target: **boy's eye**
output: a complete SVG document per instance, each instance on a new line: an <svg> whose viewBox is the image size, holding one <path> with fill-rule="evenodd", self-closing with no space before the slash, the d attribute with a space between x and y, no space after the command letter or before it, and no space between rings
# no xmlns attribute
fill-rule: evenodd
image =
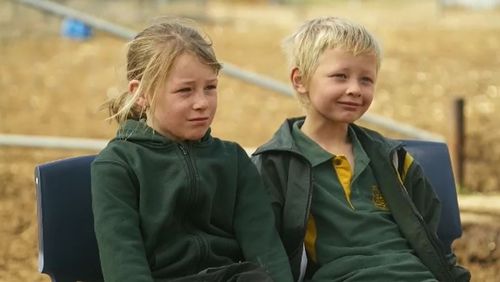
<svg viewBox="0 0 500 282"><path fill-rule="evenodd" d="M363 77L362 80L363 83L372 84L374 83L372 82L374 82L372 78L368 77Z"/></svg>
<svg viewBox="0 0 500 282"><path fill-rule="evenodd" d="M347 80L347 75L342 73L337 73L339 74L333 74L332 77L339 79L345 80L346 78Z"/></svg>

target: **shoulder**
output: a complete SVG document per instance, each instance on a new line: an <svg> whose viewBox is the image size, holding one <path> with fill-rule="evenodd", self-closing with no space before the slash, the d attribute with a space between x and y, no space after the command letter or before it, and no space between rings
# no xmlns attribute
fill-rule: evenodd
<svg viewBox="0 0 500 282"><path fill-rule="evenodd" d="M224 140L217 138L213 138L210 144L211 150L210 148L211 154L215 155L219 158L224 159L227 161L245 161L250 160L250 153L252 152L247 152L238 142L229 140Z"/></svg>
<svg viewBox="0 0 500 282"><path fill-rule="evenodd" d="M285 120L274 134L272 138L268 141L262 145L258 147L256 151L253 154L254 157L258 155L265 154L273 154L275 153L279 155L284 154L295 153L300 154L299 150L298 150L296 145L292 133L292 129L295 122L304 122L304 117L297 117L295 118L290 118Z"/></svg>
<svg viewBox="0 0 500 282"><path fill-rule="evenodd" d="M384 147L389 148L394 148L399 146L402 144L400 140L390 138L383 135L377 131L370 129L354 124L350 124L349 126L356 136L365 147L368 144L377 144Z"/></svg>
<svg viewBox="0 0 500 282"><path fill-rule="evenodd" d="M133 143L118 139L113 139L108 143L106 147L99 152L92 164L92 165L103 164L114 164L123 166L127 166L128 160L132 157L132 152L136 151L132 147L136 146Z"/></svg>

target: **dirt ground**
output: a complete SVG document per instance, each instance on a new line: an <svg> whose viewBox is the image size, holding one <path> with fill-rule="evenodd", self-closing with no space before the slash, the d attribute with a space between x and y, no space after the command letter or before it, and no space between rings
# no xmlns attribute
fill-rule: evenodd
<svg viewBox="0 0 500 282"><path fill-rule="evenodd" d="M320 1L329 5L274 6L262 1L243 1L230 5L223 1L209 1L206 6L170 6L152 5L153 1L82 1L63 1L70 5L137 30L145 25L151 17L174 12L206 20L201 23L214 42L218 57L223 61L286 83L288 70L280 49L280 40L306 18L323 15L335 15L350 18L366 25L381 41L385 51L372 113L422 128L449 138L452 118L451 106L454 98L465 98L466 130L466 146L465 181L460 198L464 236L453 245L460 262L473 272L473 281L497 281L500 273L500 212L493 208L498 205L500 190L500 133L498 129L500 100L500 11L450 9L442 10L432 0L416 1L375 0L371 1ZM87 41L75 41L59 36L60 19L8 1L1 1L0 9L0 134L20 134L107 139L114 135L116 125L105 122L105 113L97 109L107 95L123 89L124 41L98 31ZM36 164L60 158L91 153L96 151L40 149L42 148L0 147L0 281L10 282L50 280L37 272L37 228L33 169ZM302 111L294 99L244 83L222 74L219 89L219 108L213 127L214 136L237 141L247 147L255 147L267 140L285 117L300 115ZM394 132L381 130L389 136L400 137Z"/></svg>

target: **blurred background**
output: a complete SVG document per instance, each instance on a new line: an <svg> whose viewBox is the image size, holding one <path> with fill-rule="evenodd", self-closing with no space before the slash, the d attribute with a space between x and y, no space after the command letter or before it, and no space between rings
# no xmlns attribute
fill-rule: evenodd
<svg viewBox="0 0 500 282"><path fill-rule="evenodd" d="M499 128L500 90L500 0L310 0L245 0L234 1L212 0L61 0L52 2L102 22L111 23L121 31L115 34L87 25L71 32L68 25L75 26L68 18L35 8L31 2L48 3L44 1L0 0L0 223L0 281L49 281L48 277L37 272L37 246L36 200L33 171L36 164L62 158L86 154L95 154L116 131L116 124L105 121L107 113L98 109L108 95L123 91L126 85L124 71L126 38L147 25L157 16L178 15L195 19L212 39L219 59L227 66L220 78L218 112L212 128L215 136L236 141L251 150L269 139L285 118L303 114L288 86L288 68L280 47L281 40L306 19L326 15L345 17L363 24L382 42L384 55L374 102L366 118L360 124L380 131L390 137L407 138L441 139L448 142L453 155L464 234L453 246L461 264L471 269L474 281L497 281L500 273L500 132ZM35 137L57 137L55 143L74 145L46 148ZM79 143L73 138L85 138L92 146L72 146Z"/></svg>

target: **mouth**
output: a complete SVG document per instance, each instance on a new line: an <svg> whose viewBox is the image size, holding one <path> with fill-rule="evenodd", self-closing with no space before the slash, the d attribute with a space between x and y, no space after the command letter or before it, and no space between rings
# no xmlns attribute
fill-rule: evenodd
<svg viewBox="0 0 500 282"><path fill-rule="evenodd" d="M188 119L188 122L197 123L197 124L200 123L204 123L209 121L209 117L195 117L197 118L192 118Z"/></svg>
<svg viewBox="0 0 500 282"><path fill-rule="evenodd" d="M359 103L351 102L339 102L339 104L344 105L350 107L358 107L363 106Z"/></svg>
<svg viewBox="0 0 500 282"><path fill-rule="evenodd" d="M208 117L197 117L199 118L195 118L187 119L190 121L197 121L208 120Z"/></svg>
<svg viewBox="0 0 500 282"><path fill-rule="evenodd" d="M353 102L339 102L338 104L345 110L347 111L354 112L359 110L362 106L362 104Z"/></svg>

